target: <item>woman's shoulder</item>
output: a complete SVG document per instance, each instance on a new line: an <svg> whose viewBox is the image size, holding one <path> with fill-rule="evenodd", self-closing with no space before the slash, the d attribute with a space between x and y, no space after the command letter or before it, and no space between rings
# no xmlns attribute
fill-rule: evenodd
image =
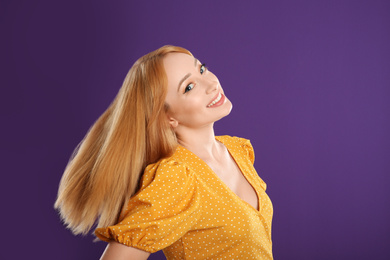
<svg viewBox="0 0 390 260"><path fill-rule="evenodd" d="M221 135L215 137L218 141L222 142L224 145L229 146L240 146L245 147L249 146L252 147L250 140L245 138L235 136L225 135Z"/></svg>
<svg viewBox="0 0 390 260"><path fill-rule="evenodd" d="M186 165L175 156L173 155L148 165L145 169L141 181L141 186L135 195L131 198L122 211L118 224L104 228L97 229L95 233L100 239L107 241L114 240L123 244L141 249L148 252L154 252L160 250L169 246L182 237L197 221L201 213L200 208L200 203L201 199L195 175Z"/></svg>
<svg viewBox="0 0 390 260"><path fill-rule="evenodd" d="M169 157L163 158L154 163L147 165L143 173L141 181L141 189L147 186L153 182L170 182L174 180L172 179L177 179L177 181L187 179L189 173L189 169L186 163L181 157L177 155L177 149L174 154Z"/></svg>
<svg viewBox="0 0 390 260"><path fill-rule="evenodd" d="M224 143L236 144L245 144L249 142L250 144L250 141L251 140L240 137L227 135L222 135L220 136L216 136L216 139Z"/></svg>
<svg viewBox="0 0 390 260"><path fill-rule="evenodd" d="M244 156L248 156L252 163L254 163L254 150L252 145L249 139L244 138L235 136L223 135L225 136L216 136L216 139L221 142L230 150L234 150L240 153Z"/></svg>
<svg viewBox="0 0 390 260"><path fill-rule="evenodd" d="M191 154L187 152L188 151L179 145L176 149L173 154L172 154L168 157L162 158L156 162L150 164L146 166L145 171L146 172L155 172L156 170L169 168L173 170L176 170L188 167L186 163L190 158Z"/></svg>

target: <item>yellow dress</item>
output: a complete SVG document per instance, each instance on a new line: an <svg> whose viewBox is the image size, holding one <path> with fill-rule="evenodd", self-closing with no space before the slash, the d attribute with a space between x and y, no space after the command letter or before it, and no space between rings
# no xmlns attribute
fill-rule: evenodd
<svg viewBox="0 0 390 260"><path fill-rule="evenodd" d="M108 242L111 240L152 253L162 249L167 259L273 259L272 254L271 226L273 211L272 203L265 192L266 185L257 174L253 166L254 158L254 152L249 140L236 137L220 136L215 138L224 144L248 181L256 191L259 203L257 210L234 193L211 169L208 165L194 154L180 145L173 155L148 166L144 171L139 192L131 198L126 208L122 211L119 223L113 226L95 229L96 237Z"/></svg>

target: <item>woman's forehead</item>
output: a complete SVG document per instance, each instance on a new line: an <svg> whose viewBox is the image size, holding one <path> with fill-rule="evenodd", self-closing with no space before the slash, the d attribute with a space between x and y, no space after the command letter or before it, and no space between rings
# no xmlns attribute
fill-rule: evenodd
<svg viewBox="0 0 390 260"><path fill-rule="evenodd" d="M184 53L169 53L164 59L164 65L168 81L168 89L178 89L183 81L189 77L195 72L197 65L198 60L192 56Z"/></svg>
<svg viewBox="0 0 390 260"><path fill-rule="evenodd" d="M197 62L197 59L194 57L190 55L183 53L168 53L164 58L164 65L167 67L174 67L191 66L196 66Z"/></svg>

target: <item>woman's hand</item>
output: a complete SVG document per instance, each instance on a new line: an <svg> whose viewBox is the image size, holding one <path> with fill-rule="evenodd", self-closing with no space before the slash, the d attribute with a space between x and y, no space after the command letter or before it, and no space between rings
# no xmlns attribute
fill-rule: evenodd
<svg viewBox="0 0 390 260"><path fill-rule="evenodd" d="M107 246L100 259L101 260L145 260L149 257L150 253L133 247L129 247L116 242L110 242Z"/></svg>

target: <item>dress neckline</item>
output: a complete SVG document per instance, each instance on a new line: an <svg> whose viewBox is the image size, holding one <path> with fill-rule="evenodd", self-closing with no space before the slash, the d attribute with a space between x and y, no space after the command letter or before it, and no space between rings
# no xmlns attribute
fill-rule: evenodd
<svg viewBox="0 0 390 260"><path fill-rule="evenodd" d="M242 166L236 158L238 155L235 150L236 149L228 146L224 141L224 136L215 136L215 139L224 145L233 160L239 169L242 175L248 183L253 189L254 190L257 197L257 204L258 210L254 207L248 202L243 199L239 196L228 186L225 183L211 168L208 164L195 154L188 149L183 146L180 145L178 146L187 151L194 157L200 161L202 165L203 165L211 172L213 177L220 183L227 192L231 194L240 201L242 202L258 213L260 213L261 208L260 201L260 196L254 184L252 183L251 178L248 177L245 173Z"/></svg>

